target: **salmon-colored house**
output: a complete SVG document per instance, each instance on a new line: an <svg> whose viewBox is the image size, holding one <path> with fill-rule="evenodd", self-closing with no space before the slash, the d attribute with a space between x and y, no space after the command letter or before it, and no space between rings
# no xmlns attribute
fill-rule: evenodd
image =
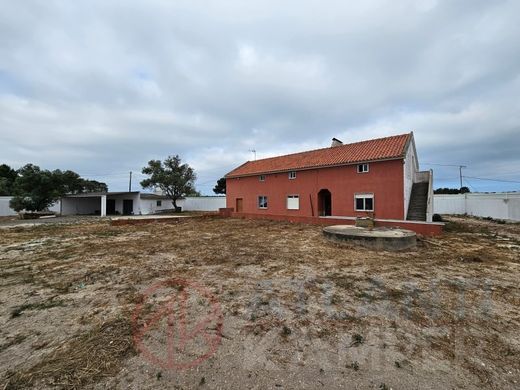
<svg viewBox="0 0 520 390"><path fill-rule="evenodd" d="M399 135L348 144L345 144L334 138L331 147L247 162L226 174L226 187L227 209L233 209L234 215L281 217L322 217L350 219L367 216L373 217L378 221L414 221L431 222L432 212L432 171L419 172L417 155L413 133Z"/></svg>

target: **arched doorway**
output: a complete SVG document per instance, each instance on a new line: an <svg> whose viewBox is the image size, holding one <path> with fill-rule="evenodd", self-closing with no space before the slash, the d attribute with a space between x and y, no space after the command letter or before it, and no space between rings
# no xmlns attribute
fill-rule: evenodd
<svg viewBox="0 0 520 390"><path fill-rule="evenodd" d="M331 216L332 214L332 207L331 192L327 189L323 189L318 192L318 212L319 216Z"/></svg>

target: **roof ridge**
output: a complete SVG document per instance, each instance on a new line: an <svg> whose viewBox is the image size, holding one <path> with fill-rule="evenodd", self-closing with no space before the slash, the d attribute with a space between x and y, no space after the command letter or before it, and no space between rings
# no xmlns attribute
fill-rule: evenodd
<svg viewBox="0 0 520 390"><path fill-rule="evenodd" d="M284 160L289 161L293 160L292 166L287 167L288 170L315 167L323 167L331 165L344 164L355 161L373 160L402 157L405 153L410 141L413 137L413 132L399 134L359 141L333 147L332 146L275 156L252 161L247 161L226 174L226 177L242 176L258 173L264 173L273 172L274 166L281 165L276 163ZM298 166L293 161L299 159L308 161L302 166ZM321 163L315 160L324 155L328 155L328 158L321 158ZM360 158L360 150L363 154L367 154L366 159ZM347 153L351 157L346 157Z"/></svg>
<svg viewBox="0 0 520 390"><path fill-rule="evenodd" d="M271 159L284 157L307 153L323 150L345 148L343 147L371 142L383 140L391 138L395 138L405 136L410 136L413 132L405 133L388 136L377 138L358 141L337 146L333 147L331 146L292 153L275 156L254 160L249 160L232 170L237 169L250 162L259 162Z"/></svg>

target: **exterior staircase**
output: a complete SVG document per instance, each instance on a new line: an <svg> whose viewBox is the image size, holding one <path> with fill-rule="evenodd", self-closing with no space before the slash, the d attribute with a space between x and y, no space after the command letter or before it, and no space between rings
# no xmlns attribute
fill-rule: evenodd
<svg viewBox="0 0 520 390"><path fill-rule="evenodd" d="M426 221L427 217L427 208L428 200L429 182L423 182L421 183L414 183L412 189L408 211L407 220L414 221Z"/></svg>

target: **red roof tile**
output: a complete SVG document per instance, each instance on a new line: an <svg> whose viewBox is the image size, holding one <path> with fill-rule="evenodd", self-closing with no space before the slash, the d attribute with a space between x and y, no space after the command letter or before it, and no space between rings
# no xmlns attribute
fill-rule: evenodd
<svg viewBox="0 0 520 390"><path fill-rule="evenodd" d="M313 168L341 165L347 165L367 161L403 158L406 152L406 148L413 133L399 135L331 147L308 151L247 162L228 173L226 177L235 177Z"/></svg>

